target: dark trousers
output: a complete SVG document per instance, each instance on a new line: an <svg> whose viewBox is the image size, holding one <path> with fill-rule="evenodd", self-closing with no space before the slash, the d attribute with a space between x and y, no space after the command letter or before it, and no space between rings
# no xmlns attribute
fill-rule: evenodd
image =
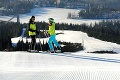
<svg viewBox="0 0 120 80"><path fill-rule="evenodd" d="M34 35L29 36L31 37L31 43L30 48L31 50L35 50L36 38L36 36Z"/></svg>

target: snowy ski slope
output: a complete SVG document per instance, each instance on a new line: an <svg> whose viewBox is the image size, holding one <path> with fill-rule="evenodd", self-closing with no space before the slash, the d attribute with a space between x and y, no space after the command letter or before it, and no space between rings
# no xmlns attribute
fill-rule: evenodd
<svg viewBox="0 0 120 80"><path fill-rule="evenodd" d="M6 52L0 53L0 57L2 57L2 59L0 59L0 63L2 63L2 66L0 67L1 71L2 79L7 80L50 80L119 80L120 78L120 68L119 70L120 64L120 55L118 54L101 54L85 53L87 52L99 50L112 50L118 52L116 53L120 53L120 45L113 43L103 41L90 37L87 36L87 34L79 31L57 31L57 33L63 33L65 34L60 34L56 36L57 40L71 42L79 42L81 43L83 39L84 41L84 46L85 50L69 54L44 54L36 53L18 52ZM19 38L12 38L13 42L17 40ZM40 39L41 41L44 39ZM10 64L9 65L9 66L6 65Z"/></svg>
<svg viewBox="0 0 120 80"><path fill-rule="evenodd" d="M57 40L60 41L70 42L77 43L82 43L84 46L84 50L83 51L79 51L78 54L81 53L91 52L96 51L103 51L101 50L107 51L105 50L109 51L113 51L119 53L120 53L120 45L117 45L119 44L103 41L101 41L101 40L90 37L89 38L87 34L80 31L67 31L63 30L65 31L56 31L56 33L62 33L64 34L60 34L56 36ZM12 42L15 43L17 43L19 39L19 37L15 38L12 38ZM41 39L40 37L41 42L43 42L43 40L46 40L47 42L48 38L46 39L47 38ZM24 42L26 42L26 38L23 38ZM39 42L39 39L37 39L37 42ZM30 42L30 39L27 40ZM77 55L77 52L76 53Z"/></svg>
<svg viewBox="0 0 120 80"><path fill-rule="evenodd" d="M118 54L109 54L111 55L105 54L84 54L77 55L71 54L44 54L36 53L18 52L0 52L0 79L3 80L119 80L120 78L120 68L119 70L120 64L120 55Z"/></svg>
<svg viewBox="0 0 120 80"><path fill-rule="evenodd" d="M60 34L56 36L57 40L71 42L80 42L78 43L84 42L84 46L85 50L69 54L47 54L33 53L29 53L24 51L12 52L0 52L0 80L119 80L120 78L120 54L99 54L85 53L87 52L99 50L112 50L118 53L120 53L120 45L113 43L103 41L90 37L87 36L87 34L79 31L57 31L57 33L62 32L65 34ZM20 16L20 20L23 22L21 23L28 22L31 15L35 15L37 17L36 20L37 21L47 21L48 18L51 17L55 18L56 22L61 22L71 23L71 22L75 24L87 23L89 24L92 22L96 22L96 20L75 20L67 19L66 14L71 11L75 12L74 11L73 9L64 9L58 8L60 9L52 8L34 8L36 9L32 9L32 12L27 14L21 14ZM11 17L5 16L0 16L0 19L3 20L7 20ZM17 42L19 38L14 38L13 37L12 42L16 43ZM16 21L15 19L12 21ZM40 39L41 41L44 39ZM37 41L39 41L38 38Z"/></svg>

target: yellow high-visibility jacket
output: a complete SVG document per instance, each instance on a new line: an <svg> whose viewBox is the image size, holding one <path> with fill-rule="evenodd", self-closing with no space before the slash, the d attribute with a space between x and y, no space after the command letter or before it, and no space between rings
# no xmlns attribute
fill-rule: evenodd
<svg viewBox="0 0 120 80"><path fill-rule="evenodd" d="M29 30L29 36L34 35L36 35L36 24L32 23L34 24L30 23L29 28L30 29L32 30Z"/></svg>
<svg viewBox="0 0 120 80"><path fill-rule="evenodd" d="M55 22L53 22L52 25L49 26L48 34L49 33L51 35L56 35L55 32Z"/></svg>

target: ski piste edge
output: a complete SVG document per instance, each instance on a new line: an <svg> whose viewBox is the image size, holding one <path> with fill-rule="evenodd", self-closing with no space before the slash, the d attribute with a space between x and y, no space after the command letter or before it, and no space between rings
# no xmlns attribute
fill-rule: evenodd
<svg viewBox="0 0 120 80"><path fill-rule="evenodd" d="M29 53L34 53L47 54L71 54L71 52L58 52L52 53L48 51L26 51Z"/></svg>

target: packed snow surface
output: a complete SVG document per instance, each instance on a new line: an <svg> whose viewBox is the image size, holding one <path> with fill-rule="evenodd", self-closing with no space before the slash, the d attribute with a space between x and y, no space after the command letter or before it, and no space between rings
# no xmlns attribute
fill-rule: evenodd
<svg viewBox="0 0 120 80"><path fill-rule="evenodd" d="M119 80L120 78L120 71L119 66L120 68L120 55L118 54L90 54L86 53L82 54L80 52L79 55L75 55L74 53L70 54L61 54L55 53L51 54L43 53L44 54L38 53L30 53L19 51L21 52L0 52L0 79L3 80Z"/></svg>
<svg viewBox="0 0 120 80"><path fill-rule="evenodd" d="M89 37L86 33L79 31L67 31L63 30L65 31L61 30L63 31L56 31L56 33L61 33L63 34L56 35L56 39L59 41L62 41L76 43L82 43L83 47L84 45L84 50L83 51L79 51L80 54L80 52L83 53L89 52L100 51L104 51L102 50L107 51L113 51L119 53L120 53L120 45L118 44L105 41L103 41L98 39L92 38L94 37ZM12 38L12 42L15 43L17 43L19 39L20 41L22 38L20 37L16 37L18 38ZM41 40L42 43L44 41L42 40L47 41L48 41L48 38L42 38L37 38L37 42L39 42L39 39ZM26 42L26 39L25 37L24 39L23 37L24 42ZM29 42L32 40L28 39L27 39Z"/></svg>

